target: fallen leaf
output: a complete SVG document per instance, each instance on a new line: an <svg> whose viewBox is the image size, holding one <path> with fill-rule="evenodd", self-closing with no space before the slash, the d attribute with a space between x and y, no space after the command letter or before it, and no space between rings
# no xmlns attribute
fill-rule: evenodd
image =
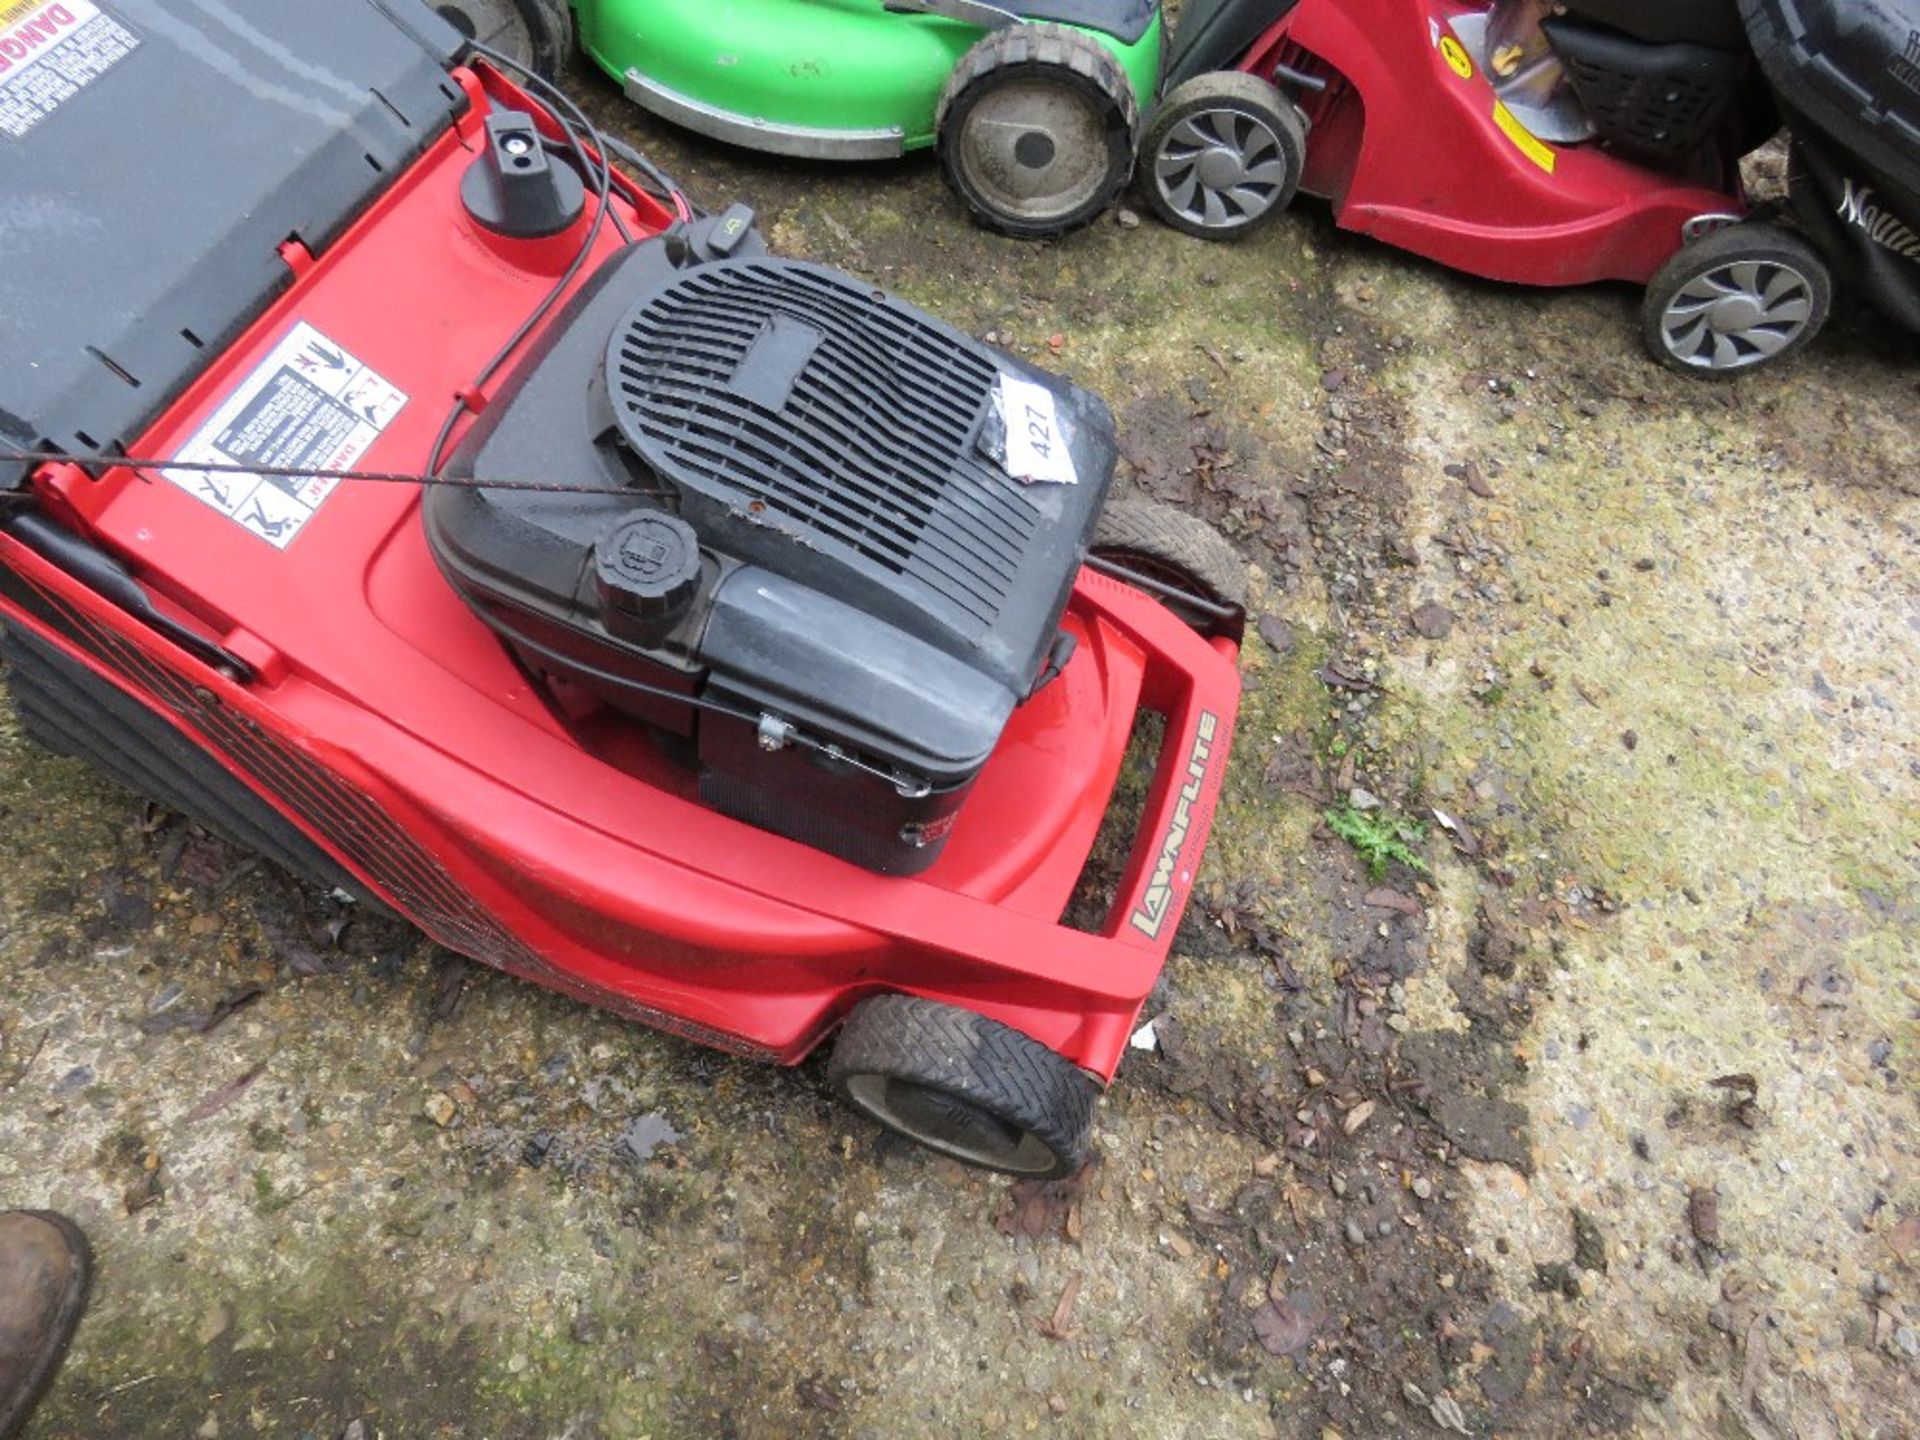
<svg viewBox="0 0 1920 1440"><path fill-rule="evenodd" d="M434 992L428 1008L428 1024L441 1024L451 1021L457 1014L464 996L471 967L464 957L445 951L435 953L433 964L434 978Z"/></svg>
<svg viewBox="0 0 1920 1440"><path fill-rule="evenodd" d="M1350 1136L1354 1134L1371 1118L1377 1107L1376 1100L1368 1099L1353 1108L1343 1117L1342 1126L1344 1133Z"/></svg>
<svg viewBox="0 0 1920 1440"><path fill-rule="evenodd" d="M189 1123L196 1123L212 1116L229 1105L249 1088L266 1069L266 1061L262 1060L210 1093L186 1113L185 1120Z"/></svg>
<svg viewBox="0 0 1920 1440"><path fill-rule="evenodd" d="M1072 1322L1072 1312L1083 1283L1083 1272L1076 1271L1067 1280L1051 1317L1044 1321L1035 1321L1036 1330L1050 1339L1066 1340L1079 1328Z"/></svg>
<svg viewBox="0 0 1920 1440"><path fill-rule="evenodd" d="M1236 1218L1230 1213L1221 1209L1190 1200L1187 1206L1190 1217L1195 1225L1203 1230L1217 1230L1234 1228Z"/></svg>
<svg viewBox="0 0 1920 1440"><path fill-rule="evenodd" d="M1901 1264L1908 1264L1916 1249L1920 1249L1920 1214L1906 1216L1887 1232L1887 1244Z"/></svg>
<svg viewBox="0 0 1920 1440"><path fill-rule="evenodd" d="M1710 1187L1698 1186L1690 1191L1687 1211L1689 1226L1698 1243L1710 1250L1719 1250L1720 1236L1717 1195Z"/></svg>
<svg viewBox="0 0 1920 1440"><path fill-rule="evenodd" d="M1313 1333L1313 1322L1283 1295L1276 1299L1271 1299L1252 1313L1251 1322L1255 1338L1268 1353L1277 1356L1292 1355L1306 1346Z"/></svg>
<svg viewBox="0 0 1920 1440"><path fill-rule="evenodd" d="M239 988L220 1000L200 1023L195 1026L196 1033L203 1034L209 1033L234 1014L254 1003L266 993L263 984L248 984Z"/></svg>
<svg viewBox="0 0 1920 1440"><path fill-rule="evenodd" d="M1389 887L1379 887L1369 891L1363 898L1363 904L1371 908L1390 910L1413 916L1422 914L1422 908L1417 900Z"/></svg>
<svg viewBox="0 0 1920 1440"><path fill-rule="evenodd" d="M1082 1221L1074 1213L1101 1162L1096 1155L1071 1176L1051 1181L1023 1180L1014 1182L1008 1190L1005 1204L993 1220L1001 1234L1039 1240L1053 1233L1070 1240L1077 1240Z"/></svg>
<svg viewBox="0 0 1920 1440"><path fill-rule="evenodd" d="M1428 1412L1434 1423L1442 1429L1465 1435L1471 1434L1460 1405L1449 1396L1439 1395L1432 1401Z"/></svg>
<svg viewBox="0 0 1920 1440"><path fill-rule="evenodd" d="M1768 1341L1766 1329L1767 1318L1764 1311L1755 1315L1747 1329L1744 1338L1744 1358L1740 1387L1741 1404L1743 1409L1751 1407L1760 1382L1766 1371Z"/></svg>
<svg viewBox="0 0 1920 1440"><path fill-rule="evenodd" d="M1495 493L1488 484L1478 464L1469 460L1462 468L1462 478L1468 490L1478 498L1487 499L1494 498Z"/></svg>
<svg viewBox="0 0 1920 1440"><path fill-rule="evenodd" d="M1381 687L1376 683L1363 677L1351 675L1329 661L1317 674L1317 678L1324 684L1331 688L1365 692L1379 691Z"/></svg>

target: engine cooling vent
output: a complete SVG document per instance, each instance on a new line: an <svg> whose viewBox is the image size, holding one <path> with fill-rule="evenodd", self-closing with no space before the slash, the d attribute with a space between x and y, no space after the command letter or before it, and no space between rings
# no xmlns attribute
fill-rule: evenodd
<svg viewBox="0 0 1920 1440"><path fill-rule="evenodd" d="M870 573L916 580L965 629L991 627L1007 600L1040 517L1031 500L972 444L992 402L998 372L992 356L967 338L853 278L809 264L758 258L691 267L646 297L613 329L605 362L608 393L622 436L647 468L686 492L695 492L749 522L768 525Z"/></svg>

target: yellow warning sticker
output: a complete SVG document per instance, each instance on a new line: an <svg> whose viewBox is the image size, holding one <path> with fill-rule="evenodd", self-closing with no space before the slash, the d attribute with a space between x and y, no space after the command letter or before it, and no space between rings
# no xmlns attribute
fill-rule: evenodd
<svg viewBox="0 0 1920 1440"><path fill-rule="evenodd" d="M1497 126L1515 145L1525 155L1548 174L1553 174L1556 164L1556 151L1531 133L1503 102L1496 101L1493 110L1493 118Z"/></svg>
<svg viewBox="0 0 1920 1440"><path fill-rule="evenodd" d="M1474 72L1473 63L1465 47L1453 35L1445 35L1438 41L1438 47L1442 56L1460 79L1470 79Z"/></svg>

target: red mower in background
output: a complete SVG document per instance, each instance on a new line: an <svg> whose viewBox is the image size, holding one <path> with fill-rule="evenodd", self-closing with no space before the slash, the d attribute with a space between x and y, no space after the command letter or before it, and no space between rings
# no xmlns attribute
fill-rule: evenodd
<svg viewBox="0 0 1920 1440"><path fill-rule="evenodd" d="M631 151L624 171L572 103L408 0L264 7L239 26L216 0L67 0L10 12L71 83L12 91L9 254L0 289L0 604L9 687L27 733L321 884L394 910L451 949L643 1022L744 1055L792 1064L838 1030L828 1076L841 1097L881 1123L959 1160L1025 1175L1065 1174L1086 1157L1095 1102L1165 961L1207 839L1237 711L1242 568L1220 538L1188 517L1106 500L1116 449L1102 402L845 274L768 255L744 207L704 217ZM1115 817L1113 901L1085 930L1063 923L1134 742L1155 752L1138 819Z"/></svg>
<svg viewBox="0 0 1920 1440"><path fill-rule="evenodd" d="M1683 372L1723 377L1784 357L1809 342L1827 315L1834 271L1847 276L1893 318L1920 327L1920 244L1909 221L1920 221L1920 7L1911 0L1485 0L1188 0L1170 57L1166 90L1147 132L1139 168L1153 208L1171 226L1205 238L1234 238L1286 205L1298 188L1330 200L1337 223L1477 276L1541 286L1620 280L1648 286L1642 333L1654 357ZM1777 131L1784 116L1794 133L1794 224L1751 212L1741 186L1739 159Z"/></svg>

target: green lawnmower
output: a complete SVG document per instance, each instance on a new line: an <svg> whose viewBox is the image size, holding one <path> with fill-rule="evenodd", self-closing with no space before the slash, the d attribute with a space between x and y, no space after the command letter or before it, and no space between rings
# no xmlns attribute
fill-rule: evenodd
<svg viewBox="0 0 1920 1440"><path fill-rule="evenodd" d="M574 40L647 111L694 131L761 151L826 160L879 160L934 146L950 183L980 222L1011 235L1043 238L1086 224L1109 205L1131 178L1143 104L1150 104L1160 77L1163 29L1159 0L721 0L573 0L472 0L439 6L460 28L535 64L552 65Z"/></svg>

